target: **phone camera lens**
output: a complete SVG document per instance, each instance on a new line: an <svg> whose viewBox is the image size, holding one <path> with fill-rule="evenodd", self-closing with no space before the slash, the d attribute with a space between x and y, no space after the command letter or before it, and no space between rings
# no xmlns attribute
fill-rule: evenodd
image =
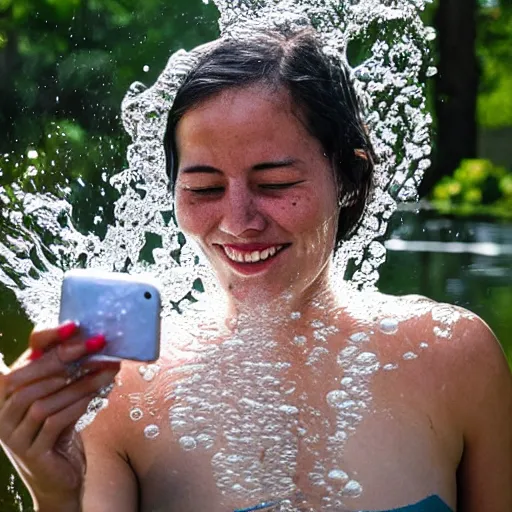
<svg viewBox="0 0 512 512"><path fill-rule="evenodd" d="M150 292L146 291L144 294L144 297L149 300L150 299L152 298L152 294Z"/></svg>

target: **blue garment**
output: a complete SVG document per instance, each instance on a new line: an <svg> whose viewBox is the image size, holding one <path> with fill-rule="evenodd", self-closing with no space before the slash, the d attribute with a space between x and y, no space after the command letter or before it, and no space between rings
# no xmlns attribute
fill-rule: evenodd
<svg viewBox="0 0 512 512"><path fill-rule="evenodd" d="M453 512L436 494L427 498L417 503L396 509L381 511L379 512ZM277 500L271 502L267 502L248 508L235 510L234 512L254 512L263 511L271 512L273 508L280 504Z"/></svg>
<svg viewBox="0 0 512 512"><path fill-rule="evenodd" d="M427 498L417 503L396 509L389 510L380 512L452 512L452 510L436 495Z"/></svg>

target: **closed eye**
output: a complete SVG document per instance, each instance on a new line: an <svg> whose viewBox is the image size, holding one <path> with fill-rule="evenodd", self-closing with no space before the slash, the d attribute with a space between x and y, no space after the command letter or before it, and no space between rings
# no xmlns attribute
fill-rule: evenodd
<svg viewBox="0 0 512 512"><path fill-rule="evenodd" d="M189 191L199 195L212 195L221 193L225 190L224 189L223 187L208 187L204 188L188 188Z"/></svg>
<svg viewBox="0 0 512 512"><path fill-rule="evenodd" d="M304 180L288 183L267 183L259 185L261 189L274 190L280 190L289 188L304 182Z"/></svg>

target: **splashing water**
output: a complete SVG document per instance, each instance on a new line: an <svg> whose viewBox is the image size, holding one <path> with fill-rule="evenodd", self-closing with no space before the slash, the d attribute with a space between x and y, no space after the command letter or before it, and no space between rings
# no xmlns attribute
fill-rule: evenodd
<svg viewBox="0 0 512 512"><path fill-rule="evenodd" d="M291 332L290 343L304 351L305 369L317 381L330 363L345 375L337 388L324 392L329 418L308 402L308 394L293 375L291 358L272 358L272 331L239 329L219 346L200 345L184 336L180 348L194 352L194 359L180 368L178 373L163 372L156 364L141 368L139 373L148 386L164 385L170 425L184 451L204 450L210 454L216 482L222 493L254 498L255 505L269 494L284 497L296 495L295 475L299 447L312 455L314 462L307 472L311 486L321 489L322 510L340 510L343 498L361 495L363 486L338 462L347 438L358 425L371 400L368 383L376 371L397 369L394 363L381 364L377 355L365 348L373 333L360 330L347 334L345 347L335 352L328 342L339 333L336 327L317 321L306 331ZM209 295L215 293L216 283L205 261L176 228L172 197L168 192L162 141L168 112L180 83L197 60L197 51L179 51L172 55L156 83L150 89L139 83L132 84L122 104L122 122L133 141L128 150L129 167L110 180L120 194L114 208L115 222L109 226L104 237L80 233L73 224L72 208L63 189L54 194L25 193L17 184L0 188L2 231L0 235L0 282L13 290L33 322L52 325L57 317L60 282L64 271L77 265L137 273L150 271L161 283L164 320L173 319L177 310L197 311L189 304L199 297L199 279ZM429 115L426 111L423 79L433 74L428 47L433 31L423 25L419 15L428 0L347 0L340 2L325 0L215 0L220 12L220 32L242 34L255 24L267 26L314 27L322 37L325 51L351 67L356 89L367 111L366 122L379 160L374 189L360 227L335 256L334 279L350 277L353 288L375 289L379 267L385 260L385 247L377 240L384 235L389 220L399 202L415 200L418 185L430 164ZM128 421L136 421L147 440L158 438L162 429L144 409L144 397L133 397ZM454 320L447 311L433 311L438 337L449 337ZM380 322L380 330L390 337L398 331L399 319L385 315ZM322 425L332 433L324 440L310 430L309 424ZM294 311L288 319L298 324L301 314ZM220 448L217 443L221 431L228 442ZM290 500L278 510L296 510ZM402 356L406 362L418 356L411 351ZM328 455L319 461L321 446ZM242 426L251 424L250 432Z"/></svg>

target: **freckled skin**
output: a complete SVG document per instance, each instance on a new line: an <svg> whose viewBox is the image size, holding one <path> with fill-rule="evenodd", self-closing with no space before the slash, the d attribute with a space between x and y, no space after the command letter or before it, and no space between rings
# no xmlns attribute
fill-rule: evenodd
<svg viewBox="0 0 512 512"><path fill-rule="evenodd" d="M177 126L177 144L179 159L179 168L176 186L176 207L178 223L187 236L196 240L210 261L223 286L229 282L231 295L237 300L245 300L255 290L261 296L274 297L285 290L291 291L300 302L306 289L324 286L334 242L337 222L336 189L332 170L318 141L309 135L294 109L286 91L270 91L262 85L244 89L227 90L186 113ZM279 245L290 244L269 271L257 276L258 286L254 286L254 278L242 277L233 272L212 245L222 243L247 243L260 242ZM292 159L296 162L288 167L265 170L252 170L257 164ZM219 170L218 176L201 173L188 175L181 170L198 165L209 165ZM204 197L193 193L189 188L222 187L222 194ZM267 189L268 185L301 182L286 189L276 190Z"/></svg>
<svg viewBox="0 0 512 512"><path fill-rule="evenodd" d="M344 510L385 510L414 503L436 493L452 508L464 512L501 512L512 509L512 418L510 374L503 355L488 328L476 316L462 315L451 327L450 339L436 337L432 301L423 301L419 310L413 308L417 299L341 293L343 300L338 304L330 290L328 274L336 227L337 207L333 176L318 142L307 134L284 93L274 94L258 87L223 93L186 114L178 126L179 171L176 192L177 215L181 228L202 247L235 309L245 305L254 309L268 302L270 314L250 318L257 330L270 324L272 344L263 344L264 356L259 360L258 344L221 357L209 356L208 348L221 346L228 335L219 327L217 336L175 321L165 339L160 372L150 384L141 378L138 364L124 363L119 385L110 396L110 404L83 434L88 463L84 510L122 510L128 512L194 512L200 510L223 512L256 505L265 499L288 498L263 491L256 496L220 492L211 456L229 443L226 429L235 429L235 438L251 434L265 416L243 412L240 400L248 394L264 401L270 385L243 371L249 362L291 362L278 376L286 384L277 399L298 410L304 438L284 419L270 441L261 438L245 444L258 463L251 477L275 470L275 454L290 447L278 444L292 431L296 468L284 463L280 469L320 512L325 487L311 484L317 463L324 464L326 471L342 469L364 490L360 496L344 497ZM180 433L170 427L169 414L174 404L189 396L200 397L222 413L193 401L189 412L220 431L213 451L181 449ZM290 245L266 271L256 276L243 276L233 270L215 247L215 243L256 242ZM333 437L340 427L335 411L325 399L348 376L353 379L354 415L349 416L346 441ZM349 347L349 336L360 333L368 335L357 349L364 360L379 360L379 370L360 378L339 354ZM380 322L399 313L405 317L394 334L382 333ZM254 171L258 163L294 159L296 164L273 170ZM323 341L316 340L312 322L335 328ZM144 439L143 429L152 422L160 427L160 436L150 441ZM217 173L182 173L188 166L215 166ZM136 397L145 416L137 422L128 419ZM262 188L266 183L301 183L279 190ZM321 347L323 356L313 365L306 364L313 350ZM211 388L201 391L200 384L217 373L220 377ZM194 194L191 190L206 187L221 189L212 195ZM239 469L234 461L231 472L221 475L231 481ZM197 378L197 385L185 382L189 371ZM406 352L418 354L416 359L403 361ZM299 345L292 342L297 334L307 341ZM311 297L321 297L321 307L312 303ZM290 291L288 302L275 300ZM241 417L233 427L229 414ZM385 304L389 311L384 316L378 304ZM387 372L383 367L391 362L396 369ZM199 360L205 366L187 370ZM342 484L331 481L333 492ZM241 371L245 379L233 378ZM301 313L292 320L291 311Z"/></svg>

